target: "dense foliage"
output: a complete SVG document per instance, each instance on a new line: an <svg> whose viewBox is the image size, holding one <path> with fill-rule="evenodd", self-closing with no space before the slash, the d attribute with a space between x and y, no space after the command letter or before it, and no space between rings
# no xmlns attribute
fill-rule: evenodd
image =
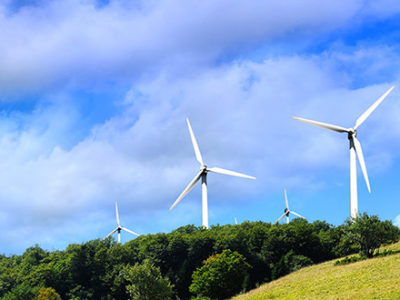
<svg viewBox="0 0 400 300"><path fill-rule="evenodd" d="M203 266L195 271L192 276L193 277L193 281L189 288L191 292L201 297L208 297L212 299L226 299L241 291L245 283L245 280L251 267L243 256L235 251L233 252L228 249L219 254L213 255L205 261Z"/></svg>
<svg viewBox="0 0 400 300"><path fill-rule="evenodd" d="M172 286L167 278L162 277L161 273L159 268L154 266L149 260L145 260L142 264L137 263L133 266L128 265L122 269L121 274L125 280L127 280L128 284L126 287L128 293L131 299L138 300L142 300L146 299L153 300L165 300L172 299L173 293Z"/></svg>
<svg viewBox="0 0 400 300"><path fill-rule="evenodd" d="M387 221L381 222L377 216L370 216L366 213L362 213L356 218L347 220L346 232L349 239L357 245L359 249L361 255L369 258L373 256L376 250L384 243L393 242L397 241L399 234L399 228L393 225L391 221Z"/></svg>
<svg viewBox="0 0 400 300"><path fill-rule="evenodd" d="M189 290L192 280L192 275L195 270L202 267L207 259L228 249L241 255L250 266L247 278L240 288L249 289L263 282L269 281L305 265L335 258L359 251L359 246L356 241L349 239L348 228L353 223L349 223L336 227L324 222L318 221L311 223L301 219L295 219L289 224L277 225L261 222L247 222L237 225L214 226L208 230L190 225L179 228L168 234L163 233L141 236L123 245L119 245L112 239L91 241L81 244L72 244L62 251L47 252L38 246L30 247L22 255L0 256L0 299L34 299L42 288L53 288L64 299L129 299L129 287L134 284L125 271L135 265L152 264L161 274L149 272L161 280L168 279L173 286L174 294L181 299L189 299L192 295ZM396 240L400 237L397 229L392 240ZM386 221L390 228L394 227L390 222Z"/></svg>

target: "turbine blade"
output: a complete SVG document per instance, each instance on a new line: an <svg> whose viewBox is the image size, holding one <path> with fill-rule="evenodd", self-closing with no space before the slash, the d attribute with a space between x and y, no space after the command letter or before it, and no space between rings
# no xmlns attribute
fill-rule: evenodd
<svg viewBox="0 0 400 300"><path fill-rule="evenodd" d="M191 126L188 117L187 119L187 123L189 130L191 138L195 153L196 157L196 158L198 161L202 166L204 165L203 161L198 145L195 137Z"/></svg>
<svg viewBox="0 0 400 300"><path fill-rule="evenodd" d="M285 200L286 204L286 207L289 211L289 208L287 196L286 189L284 189Z"/></svg>
<svg viewBox="0 0 400 300"><path fill-rule="evenodd" d="M200 179L203 172L203 170L201 170L188 185L181 194L178 198L170 208L169 210L172 210L182 199L195 185Z"/></svg>
<svg viewBox="0 0 400 300"><path fill-rule="evenodd" d="M316 126L331 130L337 132L348 132L349 130L343 127L338 126L316 121L306 119L298 117L291 117L294 119Z"/></svg>
<svg viewBox="0 0 400 300"><path fill-rule="evenodd" d="M289 212L301 218L306 219L306 218L297 213L293 211L291 211Z"/></svg>
<svg viewBox="0 0 400 300"><path fill-rule="evenodd" d="M115 204L116 210L116 217L117 225L120 226L120 223L118 209L117 202L117 200Z"/></svg>
<svg viewBox="0 0 400 300"><path fill-rule="evenodd" d="M207 168L207 172L208 171L216 173L228 175L240 177L251 179L256 179L255 177L251 176L236 172L220 168L216 167L212 167L214 168Z"/></svg>
<svg viewBox="0 0 400 300"><path fill-rule="evenodd" d="M118 226L117 228L107 235L103 240L107 238L113 234L118 230Z"/></svg>
<svg viewBox="0 0 400 300"><path fill-rule="evenodd" d="M274 222L277 223L285 216L286 216L286 213L285 213L276 221Z"/></svg>
<svg viewBox="0 0 400 300"><path fill-rule="evenodd" d="M369 192L371 192L370 187L366 166L364 159L364 158L361 145L357 138L353 136L353 140L356 152L361 168L366 184Z"/></svg>
<svg viewBox="0 0 400 300"><path fill-rule="evenodd" d="M395 87L393 86L385 93L374 103L356 120L356 124L354 128L355 129L357 129L368 117L377 107L386 97L393 89Z"/></svg>
<svg viewBox="0 0 400 300"><path fill-rule="evenodd" d="M141 236L139 234L132 231L126 228L122 227L121 228L121 229L126 231L137 236Z"/></svg>

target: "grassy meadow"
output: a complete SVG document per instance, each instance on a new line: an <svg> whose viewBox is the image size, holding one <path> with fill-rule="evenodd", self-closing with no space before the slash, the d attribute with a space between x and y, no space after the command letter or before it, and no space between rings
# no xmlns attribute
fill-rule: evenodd
<svg viewBox="0 0 400 300"><path fill-rule="evenodd" d="M337 259L301 269L277 280L265 284L245 294L240 295L234 298L238 300L275 299L400 299L400 253L390 255L361 261L345 265L335 266L334 264ZM381 248L389 250L400 251L400 242Z"/></svg>

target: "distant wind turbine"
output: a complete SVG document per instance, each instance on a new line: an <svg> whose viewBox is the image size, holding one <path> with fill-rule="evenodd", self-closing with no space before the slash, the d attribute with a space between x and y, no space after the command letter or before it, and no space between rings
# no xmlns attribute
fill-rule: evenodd
<svg viewBox="0 0 400 300"><path fill-rule="evenodd" d="M197 142L192 129L188 118L186 119L192 142L194 149L195 154L197 161L201 164L200 170L194 178L188 185L173 204L169 210L171 210L181 201L183 197L189 193L189 192L201 178L202 180L202 226L208 229L209 228L208 219L208 210L207 187L207 173L211 172L228 175L252 179L256 179L255 177L224 169L216 167L209 168L204 164Z"/></svg>
<svg viewBox="0 0 400 300"><path fill-rule="evenodd" d="M235 225L237 225L238 224L237 219L235 216Z"/></svg>
<svg viewBox="0 0 400 300"><path fill-rule="evenodd" d="M306 218L293 211L292 212L289 208L287 196L286 189L284 191L285 200L286 204L286 208L284 210L284 214L274 223L278 223L282 218L286 216L286 219L288 225L289 223L289 217L290 213L291 213L301 218L306 219Z"/></svg>
<svg viewBox="0 0 400 300"><path fill-rule="evenodd" d="M118 232L118 243L122 242L121 241L121 237L120 239L121 233L120 235L121 230L123 230L137 236L139 236L139 234L132 231L126 228L121 226L120 223L118 210L117 201L115 204L116 212L116 214L117 228L115 229L104 238L105 239L107 238L116 232Z"/></svg>
<svg viewBox="0 0 400 300"><path fill-rule="evenodd" d="M367 187L369 192L371 192L367 171L362 150L360 143L356 137L358 128L368 117L386 97L393 89L395 87L393 86L385 93L374 103L357 119L354 128L346 128L338 126L320 122L310 120L297 117L291 117L293 118L310 124L337 132L341 133L346 132L350 143L350 215L352 218L356 218L358 214L357 180L356 159L356 155L357 155L361 168Z"/></svg>

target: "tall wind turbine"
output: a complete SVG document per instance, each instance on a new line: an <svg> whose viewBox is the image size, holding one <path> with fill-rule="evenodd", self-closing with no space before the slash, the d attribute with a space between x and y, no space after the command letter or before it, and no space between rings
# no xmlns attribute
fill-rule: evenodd
<svg viewBox="0 0 400 300"><path fill-rule="evenodd" d="M202 158L198 145L191 126L188 118L186 119L192 142L194 149L195 155L197 160L200 164L200 170L198 173L188 185L170 208L169 210L171 210L181 201L183 197L189 193L189 192L201 178L202 182L202 226L208 229L209 228L208 221L208 210L207 187L207 173L211 172L228 175L252 179L256 179L255 177L224 169L216 167L210 168L205 165Z"/></svg>
<svg viewBox="0 0 400 300"><path fill-rule="evenodd" d="M286 219L288 225L289 223L289 217L290 213L291 213L301 218L306 219L306 218L293 211L292 212L289 208L287 196L286 189L284 191L285 200L286 204L286 208L284 209L284 213L275 223L279 222L282 218L286 216Z"/></svg>
<svg viewBox="0 0 400 300"><path fill-rule="evenodd" d="M137 236L139 236L139 234L132 231L126 228L121 226L120 223L118 210L117 201L115 205L116 210L116 214L117 228L115 229L104 238L105 239L107 238L116 232L118 232L118 243L122 242L121 241L121 233L120 235L121 230L123 230Z"/></svg>
<svg viewBox="0 0 400 300"><path fill-rule="evenodd" d="M346 128L338 126L320 122L305 119L297 117L291 117L293 118L310 124L337 132L342 133L344 132L348 134L348 138L350 143L350 215L352 218L356 218L358 214L357 184L356 156L357 155L361 168L367 187L369 192L371 192L366 167L360 142L358 140L356 137L358 128L368 117L386 97L392 90L395 87L393 86L385 93L374 103L357 119L354 128Z"/></svg>

